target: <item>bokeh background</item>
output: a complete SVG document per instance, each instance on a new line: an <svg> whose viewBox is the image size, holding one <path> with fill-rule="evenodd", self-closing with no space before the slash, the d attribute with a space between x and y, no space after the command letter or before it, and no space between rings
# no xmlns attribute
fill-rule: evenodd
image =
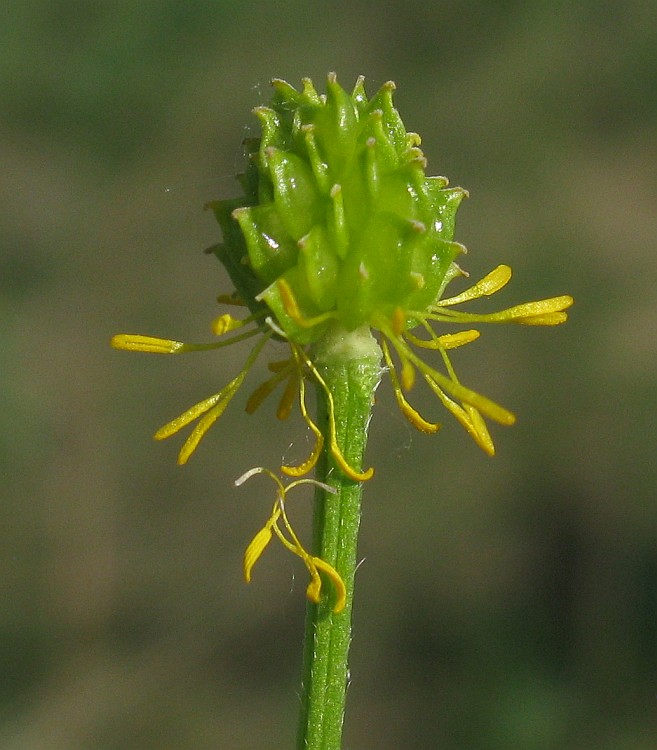
<svg viewBox="0 0 657 750"><path fill-rule="evenodd" d="M494 328L454 357L461 379L518 412L514 429L493 428L499 455L489 460L448 418L439 436L415 434L398 414L387 385L379 393L367 460L378 469L365 498L345 750L416 748L423 750L653 750L657 745L657 509L655 445L657 296L657 11L647 0L544 2L313 2L8 0L0 11L0 473L0 746L5 750L275 750L294 747L306 577L294 560L272 546L246 587L240 569L244 546L263 522L274 496L263 478L236 490L232 480L254 465L272 466L308 450L300 423L278 424L271 404L247 418L239 396L184 469L174 465L178 441L153 443L152 431L196 401L216 391L237 372L244 349L167 359L111 351L109 336L126 331L205 341L227 279L216 260L201 252L220 238L205 201L233 195L243 138L259 130L250 108L268 100L270 77L323 79L333 69L347 88L362 72L371 95L388 78L397 82L396 102L409 129L421 133L431 173L445 174L472 194L459 212L457 238L470 248L466 266L476 278L501 261L512 264L516 277L497 305L570 292L577 302L568 325L559 329ZM308 529L309 498L300 491L293 512L302 534ZM436 418L440 409L419 390L414 403Z"/></svg>

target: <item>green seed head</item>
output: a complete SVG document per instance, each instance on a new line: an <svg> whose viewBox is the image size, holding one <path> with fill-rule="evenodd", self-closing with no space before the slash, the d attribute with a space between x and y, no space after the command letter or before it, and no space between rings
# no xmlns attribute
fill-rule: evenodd
<svg viewBox="0 0 657 750"><path fill-rule="evenodd" d="M426 159L419 147L420 137L407 131L391 100L395 85L389 81L368 101L361 76L350 95L338 84L335 74L328 74L326 95L318 95L310 79L304 79L301 92L279 79L273 80L274 94L269 106L254 109L262 128L262 137L245 142L249 163L241 181L245 193L241 198L211 203L224 234L223 244L214 248L245 303L256 313L266 307L289 340L302 344L317 341L332 320L351 331L365 324L377 328L400 310L410 326L415 313L424 312L438 300L447 281L454 275L453 260L464 247L453 241L455 213L466 191L448 187L446 178L425 176Z"/></svg>

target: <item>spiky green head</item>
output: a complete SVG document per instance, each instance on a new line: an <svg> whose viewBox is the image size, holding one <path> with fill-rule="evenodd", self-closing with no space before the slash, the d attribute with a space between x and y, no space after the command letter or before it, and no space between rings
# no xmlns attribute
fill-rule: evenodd
<svg viewBox="0 0 657 750"><path fill-rule="evenodd" d="M408 132L392 102L394 83L388 82L368 101L361 76L350 95L338 84L335 74L329 74L326 95L318 95L310 79L304 79L302 92L281 80L273 80L275 93L269 106L255 108L262 125L262 137L245 142L250 160L241 180L245 193L241 198L211 203L224 234L223 244L214 248L245 303L255 312L265 304L284 333L297 344L317 341L332 320L351 331L365 324L378 328L400 309L410 325L415 312L424 312L438 300L447 281L454 275L453 260L464 247L453 241L455 213L466 191L448 187L446 178L425 176L426 159L419 148L420 136Z"/></svg>

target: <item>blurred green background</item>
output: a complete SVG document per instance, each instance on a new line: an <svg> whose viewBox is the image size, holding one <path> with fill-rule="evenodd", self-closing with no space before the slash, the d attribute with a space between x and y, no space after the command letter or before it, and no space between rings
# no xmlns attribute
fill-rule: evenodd
<svg viewBox="0 0 657 750"><path fill-rule="evenodd" d="M179 440L157 445L150 438L157 427L228 382L244 358L244 349L169 359L114 352L107 342L118 331L205 341L227 279L216 260L201 253L220 236L204 202L233 195L244 136L259 132L250 108L269 99L269 78L315 77L319 89L331 69L348 89L361 72L371 94L390 77L398 83L396 102L408 128L422 134L431 174L445 174L472 194L459 212L457 238L471 249L465 263L475 279L501 261L513 266L516 278L497 306L569 292L577 299L569 324L557 330L495 328L453 358L463 381L518 412L515 428L492 428L499 456L488 460L448 417L439 436L414 433L398 413L386 383L379 393L368 457L377 470L365 500L345 749L419 750L653 750L657 745L657 515L654 413L657 315L657 11L647 0L621 2L313 2L8 0L0 11L0 400L2 481L0 567L0 746L5 750L277 750L294 746L306 576L302 568L276 547L268 551L247 588L241 578L242 551L269 511L273 488L261 479L236 490L231 482L249 467L306 454L300 423L280 425L268 403L256 417L244 416L239 396L184 469L174 465ZM308 529L309 499L300 492L292 509L302 534ZM440 413L433 399L418 391L415 402L431 417Z"/></svg>

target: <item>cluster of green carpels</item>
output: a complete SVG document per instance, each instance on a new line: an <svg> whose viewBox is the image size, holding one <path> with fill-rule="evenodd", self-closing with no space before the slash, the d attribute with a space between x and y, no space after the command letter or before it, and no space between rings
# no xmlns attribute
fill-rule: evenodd
<svg viewBox="0 0 657 750"><path fill-rule="evenodd" d="M454 270L452 263L463 247L453 241L455 213L466 191L448 187L446 178L425 176L426 159L419 147L420 136L407 132L392 100L394 83L385 83L371 100L367 98L361 76L349 95L330 73L325 95L319 95L308 78L299 92L283 80L273 80L274 96L269 106L255 109L262 125L262 138L247 141L249 164L242 178L244 197L211 203L224 233L224 243L214 248L241 296L254 312L261 312L263 303L288 338L301 344L316 341L332 321L350 331L364 324L377 328L382 320L391 320L397 308L405 312L424 311L437 300Z"/></svg>

